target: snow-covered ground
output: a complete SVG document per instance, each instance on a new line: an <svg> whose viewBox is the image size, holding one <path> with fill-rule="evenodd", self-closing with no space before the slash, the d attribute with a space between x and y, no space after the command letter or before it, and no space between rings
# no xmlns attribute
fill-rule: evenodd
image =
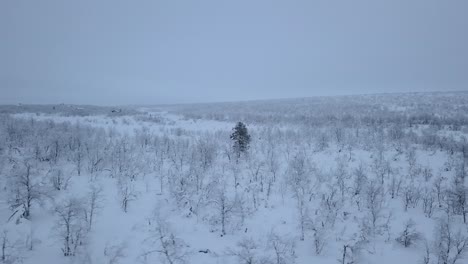
<svg viewBox="0 0 468 264"><path fill-rule="evenodd" d="M466 263L468 250L467 224L463 222L463 214L468 213L467 186L465 181L467 153L463 123L457 131L439 127L430 137L422 131L434 126L425 124L396 124L401 128L395 132L395 124L355 125L339 121L319 125L291 124L286 121L262 122L244 116L251 138L249 151L237 153L230 138L235 122L229 118L223 121L204 117L193 119L174 110L160 111L144 108L136 115L109 116L105 115L73 116L38 113L16 113L2 116L0 135L0 188L0 245L4 245L0 263L195 263L384 263ZM399 113L406 110L401 106L394 106ZM410 220L414 223L403 232Z"/></svg>

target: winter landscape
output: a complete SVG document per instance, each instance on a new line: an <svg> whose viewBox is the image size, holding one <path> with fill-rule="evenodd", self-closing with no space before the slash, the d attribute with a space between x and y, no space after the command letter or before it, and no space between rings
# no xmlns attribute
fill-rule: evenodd
<svg viewBox="0 0 468 264"><path fill-rule="evenodd" d="M0 0L0 264L468 264L468 0L337 0L195 0L78 0Z"/></svg>
<svg viewBox="0 0 468 264"><path fill-rule="evenodd" d="M1 263L243 263L262 263L280 264L293 263L466 263L468 248L467 164L468 160L468 92L451 93L425 93L324 97L231 103L128 107L122 108L63 105L13 105L1 107L0 138L1 189L0 226Z"/></svg>

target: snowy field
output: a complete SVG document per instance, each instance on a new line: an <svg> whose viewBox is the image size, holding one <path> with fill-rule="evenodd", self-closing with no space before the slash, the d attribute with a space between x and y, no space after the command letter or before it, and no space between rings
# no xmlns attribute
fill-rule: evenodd
<svg viewBox="0 0 468 264"><path fill-rule="evenodd" d="M385 264L402 263L468 263L468 186L466 182L468 155L468 93L427 93L311 98L229 103L111 108L83 106L0 106L0 263L50 264L77 263L101 264L148 263L240 264L373 263ZM230 137L238 121L246 124L250 138L247 150L241 151Z"/></svg>

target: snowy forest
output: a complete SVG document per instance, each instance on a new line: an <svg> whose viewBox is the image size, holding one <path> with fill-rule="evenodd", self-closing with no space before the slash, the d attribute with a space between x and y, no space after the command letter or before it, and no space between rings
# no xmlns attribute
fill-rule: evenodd
<svg viewBox="0 0 468 264"><path fill-rule="evenodd" d="M171 105L106 107L81 105L0 105L0 263L100 264L151 263L178 264L296 264L317 263L354 264L363 263L462 264L468 262L468 106L468 92L436 92L319 97L239 102Z"/></svg>

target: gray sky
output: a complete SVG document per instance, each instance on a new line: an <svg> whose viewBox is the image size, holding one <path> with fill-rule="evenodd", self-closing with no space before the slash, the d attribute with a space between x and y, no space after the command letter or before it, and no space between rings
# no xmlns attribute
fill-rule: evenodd
<svg viewBox="0 0 468 264"><path fill-rule="evenodd" d="M0 103L16 103L143 104L220 101L364 93L446 90L468 90L468 0L325 0L316 1L234 0L162 1L72 0L1 0L0 5Z"/></svg>

